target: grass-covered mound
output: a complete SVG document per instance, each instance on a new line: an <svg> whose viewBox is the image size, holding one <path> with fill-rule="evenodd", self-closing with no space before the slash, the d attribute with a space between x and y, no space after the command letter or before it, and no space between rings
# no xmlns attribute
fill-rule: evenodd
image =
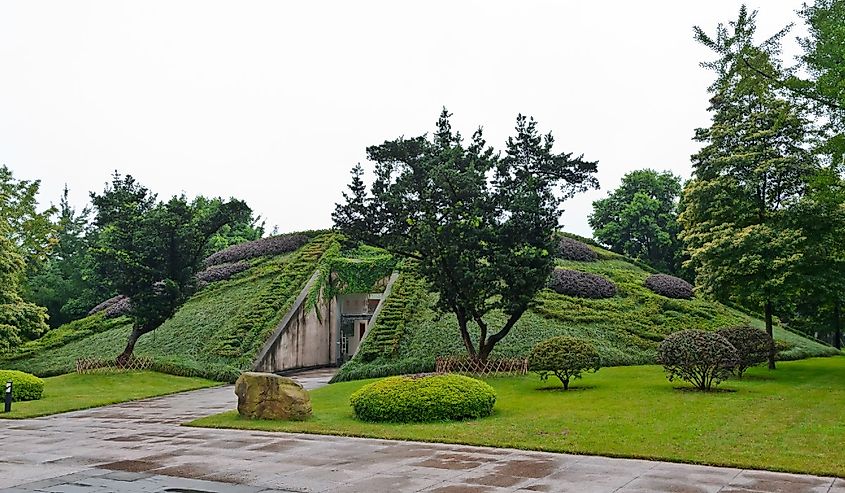
<svg viewBox="0 0 845 493"><path fill-rule="evenodd" d="M315 270L321 257L330 247L336 247L338 239L334 234L315 235L303 246L290 253L249 259L250 268L236 273L229 279L210 283L195 295L169 320L156 330L140 339L135 347L135 356L152 358L155 370L185 376L200 376L223 381L233 381L242 369L249 368L258 350L297 297ZM123 350L131 327L129 320L123 317L109 319L101 312L50 331L43 338L23 345L13 354L0 360L0 367L18 369L41 376L57 375L73 371L76 359L83 357L114 358Z"/></svg>
<svg viewBox="0 0 845 493"><path fill-rule="evenodd" d="M695 296L691 299L673 299L656 293L646 286L646 280L654 271L625 257L591 245L599 260L592 262L557 259L556 268L592 274L611 281L617 290L612 297L599 299L561 294L551 289L542 290L535 299L535 305L525 313L510 333L494 348L493 357L527 357L536 343L555 336L568 336L591 341L602 356L602 366L653 364L657 362L657 346L668 334L686 329L715 330L726 327L749 324L762 329L762 322L726 306ZM405 271L399 278L382 315L371 329L355 357L340 370L334 381L342 381L399 374L433 371L436 356L466 354L454 315L437 313L433 308L437 295L426 292L424 285L411 271ZM838 354L836 349L776 327L775 339L779 341L779 358L785 360ZM505 319L499 312L487 316L489 327L503 326Z"/></svg>

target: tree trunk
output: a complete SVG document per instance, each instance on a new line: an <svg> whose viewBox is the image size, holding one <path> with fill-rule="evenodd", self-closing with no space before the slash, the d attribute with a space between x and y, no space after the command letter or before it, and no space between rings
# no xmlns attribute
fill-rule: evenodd
<svg viewBox="0 0 845 493"><path fill-rule="evenodd" d="M126 365L132 357L137 340L143 335L154 330L143 326L134 326L128 338L127 344L123 352L116 358L116 362L119 367Z"/></svg>
<svg viewBox="0 0 845 493"><path fill-rule="evenodd" d="M769 336L773 338L773 311L772 304L771 300L766 300L765 307L765 317L766 331ZM775 369L775 348L774 343L770 348L769 352L768 363L768 368L771 370Z"/></svg>
<svg viewBox="0 0 845 493"><path fill-rule="evenodd" d="M461 333L462 340L468 352L470 358L475 358L476 354L475 348L472 342L467 326L468 321L466 315L461 311L457 309L452 310L455 312L458 320L460 333Z"/></svg>
<svg viewBox="0 0 845 493"><path fill-rule="evenodd" d="M840 310L841 310L841 302L837 299L834 304L834 347L841 350L842 330L842 322Z"/></svg>

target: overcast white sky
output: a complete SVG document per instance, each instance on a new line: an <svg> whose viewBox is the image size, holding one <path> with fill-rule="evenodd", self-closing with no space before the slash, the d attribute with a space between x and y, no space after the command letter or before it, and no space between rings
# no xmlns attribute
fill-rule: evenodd
<svg viewBox="0 0 845 493"><path fill-rule="evenodd" d="M85 205L89 189L100 191L114 169L131 174L162 197L180 193L243 198L272 225L287 231L331 226L330 214L348 180L348 169L365 158L365 147L401 135L416 136L432 129L442 105L454 113L453 124L467 135L483 124L488 142L501 149L518 112L531 115L556 136L558 149L598 160L601 189L568 201L562 221L570 232L591 235L587 220L592 201L616 187L625 172L646 167L669 170L688 178L693 129L708 123L706 88L712 76L697 65L710 54L691 39L695 23L711 32L717 23L735 18L740 2L725 0L691 1L349 1L267 2L167 1L0 1L0 163L7 164L18 178L42 179L42 203L56 202L66 182L74 204ZM801 0L753 0L747 5L760 9L759 32L767 36L796 19Z"/></svg>

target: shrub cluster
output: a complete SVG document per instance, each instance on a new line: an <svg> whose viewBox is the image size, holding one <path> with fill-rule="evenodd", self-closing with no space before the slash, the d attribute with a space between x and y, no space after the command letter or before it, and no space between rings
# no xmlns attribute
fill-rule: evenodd
<svg viewBox="0 0 845 493"><path fill-rule="evenodd" d="M297 250L310 240L308 237L302 234L289 234L268 237L248 242L237 244L215 253L206 258L204 262L206 266L216 265L250 259L263 256L274 255L291 252Z"/></svg>
<svg viewBox="0 0 845 493"><path fill-rule="evenodd" d="M734 346L738 355L738 360L735 369L737 375L741 377L748 368L764 362L768 360L769 352L774 349L774 341L766 332L749 326L738 326L720 329L717 333L723 337Z"/></svg>
<svg viewBox="0 0 845 493"><path fill-rule="evenodd" d="M103 311L126 298L126 296L122 295L117 295L102 302L97 305L88 312L89 316L99 312Z"/></svg>
<svg viewBox="0 0 845 493"><path fill-rule="evenodd" d="M0 383L5 389L5 383L10 380L12 381L12 400L16 402L41 399L44 386L44 381L36 376L16 370L0 370Z"/></svg>
<svg viewBox="0 0 845 493"><path fill-rule="evenodd" d="M570 379L579 379L583 371L598 371L601 365L601 357L593 344L580 339L564 336L559 336L548 339L537 344L533 349L529 358L529 369L539 374L541 380L546 380L550 374L554 374L562 383L564 390L568 390Z"/></svg>
<svg viewBox="0 0 845 493"><path fill-rule="evenodd" d="M419 374L421 375L389 377L364 386L351 395L350 402L357 417L365 421L408 422L419 422L474 419L490 415L496 400L495 390L486 383L476 379L456 374Z"/></svg>
<svg viewBox="0 0 845 493"><path fill-rule="evenodd" d="M670 298L679 299L693 299L693 286L683 279L673 276L665 274L652 274L646 279L645 284L646 287L657 294Z"/></svg>
<svg viewBox="0 0 845 493"><path fill-rule="evenodd" d="M566 260L590 262L596 261L598 258L598 254L587 245L575 239L567 237L562 237L559 243L559 257Z"/></svg>
<svg viewBox="0 0 845 493"><path fill-rule="evenodd" d="M717 384L726 379L731 375L739 360L738 352L727 339L714 332L698 330L683 330L667 337L660 345L658 349L658 362L663 365L669 380L680 379L695 385L700 390L710 390L713 384Z"/></svg>
<svg viewBox="0 0 845 493"><path fill-rule="evenodd" d="M129 314L132 308L131 299L123 295L118 301L107 308L104 311L105 318L115 318Z"/></svg>
<svg viewBox="0 0 845 493"><path fill-rule="evenodd" d="M210 266L198 273L195 276L199 284L207 283L211 283L229 279L234 275L250 268L250 264L243 261L221 264Z"/></svg>
<svg viewBox="0 0 845 493"><path fill-rule="evenodd" d="M601 276L589 273L574 270L564 269L555 269L551 277L549 284L550 288L560 294L586 298L611 298L616 294L617 290L616 285L611 281Z"/></svg>

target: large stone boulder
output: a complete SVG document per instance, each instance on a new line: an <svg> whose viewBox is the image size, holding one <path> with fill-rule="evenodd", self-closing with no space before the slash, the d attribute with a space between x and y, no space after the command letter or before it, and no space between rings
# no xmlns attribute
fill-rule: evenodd
<svg viewBox="0 0 845 493"><path fill-rule="evenodd" d="M308 392L298 383L292 379L269 373L245 372L237 380L235 386L235 392L238 397L238 411L240 415L249 418L291 420L304 420L311 416L312 408Z"/></svg>

